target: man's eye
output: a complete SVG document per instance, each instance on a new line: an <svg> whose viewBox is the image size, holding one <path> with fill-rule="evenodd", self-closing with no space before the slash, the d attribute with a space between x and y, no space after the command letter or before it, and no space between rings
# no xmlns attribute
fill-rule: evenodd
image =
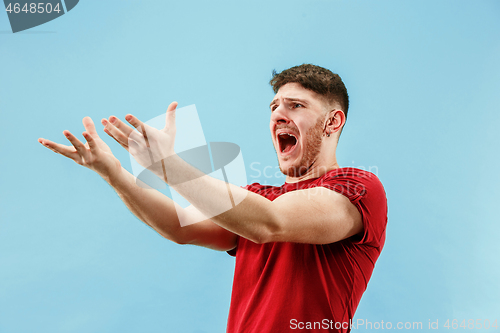
<svg viewBox="0 0 500 333"><path fill-rule="evenodd" d="M294 106L294 108L301 107L303 107L303 105L299 103L295 103Z"/></svg>

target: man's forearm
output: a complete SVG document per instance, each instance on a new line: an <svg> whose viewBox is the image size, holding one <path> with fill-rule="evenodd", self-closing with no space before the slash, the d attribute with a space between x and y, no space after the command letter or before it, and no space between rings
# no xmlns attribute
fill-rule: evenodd
<svg viewBox="0 0 500 333"><path fill-rule="evenodd" d="M181 229L174 204L170 198L155 190L143 188L137 185L135 177L123 168L119 172L105 179L114 189L121 199L132 213L155 230L164 237L178 243L183 243Z"/></svg>
<svg viewBox="0 0 500 333"><path fill-rule="evenodd" d="M211 216L212 221L227 230L258 243L267 241L269 235L273 233L278 226L275 212L272 207L272 202L261 196L236 186L206 175L175 155L166 159L166 175L170 186L172 187L199 210L207 216Z"/></svg>

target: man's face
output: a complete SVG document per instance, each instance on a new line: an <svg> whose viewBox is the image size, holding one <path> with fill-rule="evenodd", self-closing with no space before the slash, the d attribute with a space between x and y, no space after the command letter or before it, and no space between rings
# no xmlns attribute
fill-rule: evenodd
<svg viewBox="0 0 500 333"><path fill-rule="evenodd" d="M281 171L286 175L292 177L298 177L304 175L314 164L320 155L326 118L325 105L320 95L310 90L303 88L299 83L289 83L281 87L271 103L270 107L272 112L270 122L270 128L274 146L276 150Z"/></svg>

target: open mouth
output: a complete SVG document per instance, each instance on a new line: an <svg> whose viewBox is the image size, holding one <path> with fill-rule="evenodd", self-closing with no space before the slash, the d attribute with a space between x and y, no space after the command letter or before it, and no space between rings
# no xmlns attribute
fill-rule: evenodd
<svg viewBox="0 0 500 333"><path fill-rule="evenodd" d="M295 147L297 143L297 139L293 134L287 133L281 133L276 137L278 138L279 148L280 152L284 154L291 152Z"/></svg>

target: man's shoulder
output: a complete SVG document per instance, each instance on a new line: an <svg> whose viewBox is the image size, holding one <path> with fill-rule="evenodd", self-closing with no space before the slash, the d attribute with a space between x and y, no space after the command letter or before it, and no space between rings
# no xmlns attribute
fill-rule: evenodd
<svg viewBox="0 0 500 333"><path fill-rule="evenodd" d="M372 201L368 198L376 198L376 201L385 200L386 196L384 188L377 175L369 171L352 167L345 167L332 170L328 172L316 180L314 186L321 186L335 191L348 197L352 203L362 199Z"/></svg>

